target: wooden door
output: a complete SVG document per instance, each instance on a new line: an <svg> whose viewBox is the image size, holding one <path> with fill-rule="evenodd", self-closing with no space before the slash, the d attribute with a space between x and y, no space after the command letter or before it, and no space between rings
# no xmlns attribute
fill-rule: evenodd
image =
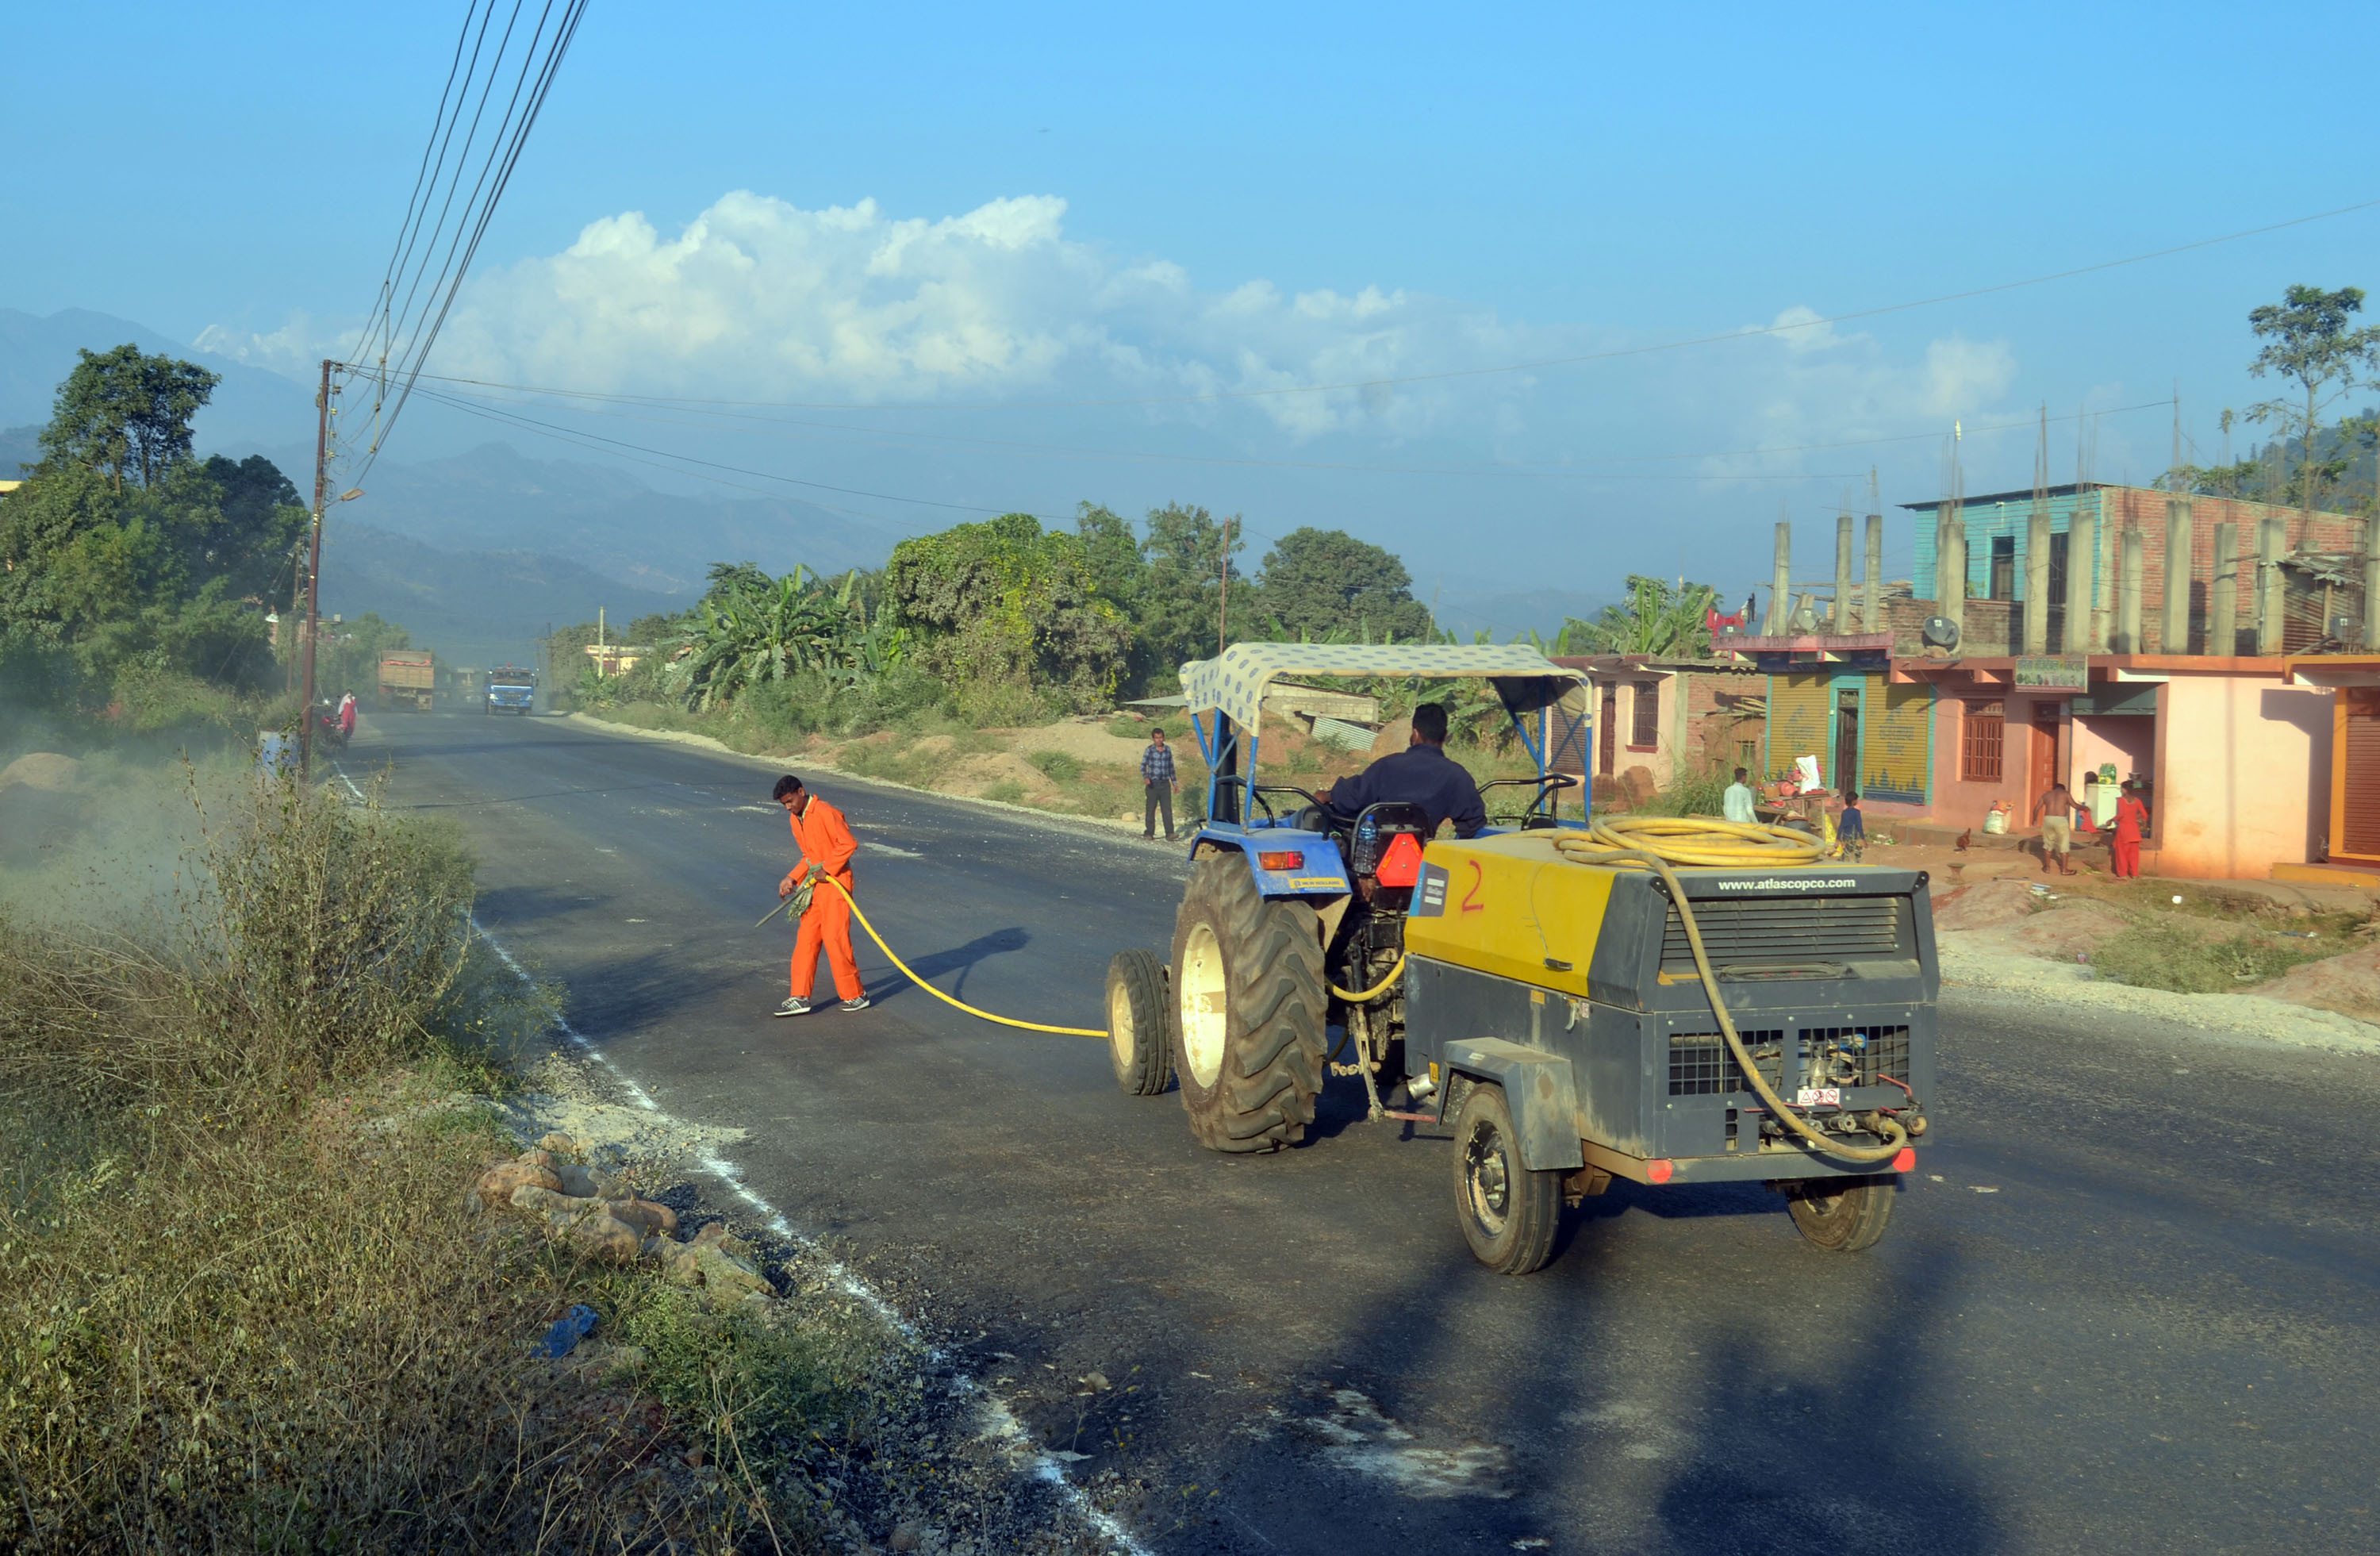
<svg viewBox="0 0 2380 1556"><path fill-rule="evenodd" d="M2333 802L2338 821L2331 845L2331 857L2380 863L2380 690L2343 690L2335 695L2340 699L2336 731L2340 748L2334 768L2334 782L2339 786Z"/></svg>
<svg viewBox="0 0 2380 1556"><path fill-rule="evenodd" d="M2028 758L2030 772L2026 801L2028 808L2059 781L2059 744L2061 715L2059 705L2053 703L2038 702L2034 705L2031 747Z"/></svg>
<svg viewBox="0 0 2380 1556"><path fill-rule="evenodd" d="M1605 683L1600 689L1597 772L1603 777L1614 776L1616 760L1617 683Z"/></svg>

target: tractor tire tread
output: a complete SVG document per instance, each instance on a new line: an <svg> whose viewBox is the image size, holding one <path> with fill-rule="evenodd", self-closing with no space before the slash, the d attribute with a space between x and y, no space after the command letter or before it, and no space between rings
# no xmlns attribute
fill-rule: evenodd
<svg viewBox="0 0 2380 1556"><path fill-rule="evenodd" d="M1257 892L1243 857L1226 852L1198 861L1177 919L1172 965L1179 969L1191 925L1204 918L1225 955L1230 1022L1221 1068L1211 1087L1198 1085L1177 1047L1173 1063L1194 1133L1208 1149L1232 1153L1266 1152L1299 1144L1314 1118L1326 1050L1326 996L1318 916L1305 903L1266 899ZM1178 1020L1173 1025L1175 1043L1181 1042Z"/></svg>

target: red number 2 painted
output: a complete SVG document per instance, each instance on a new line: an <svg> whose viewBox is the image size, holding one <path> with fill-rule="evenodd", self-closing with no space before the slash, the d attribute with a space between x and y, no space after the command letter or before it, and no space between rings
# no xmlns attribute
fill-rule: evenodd
<svg viewBox="0 0 2380 1556"><path fill-rule="evenodd" d="M1470 884L1461 902L1459 911L1463 913L1484 912L1484 905L1477 900L1484 880L1481 865L1475 859L1465 861L1469 869L1471 878Z"/></svg>

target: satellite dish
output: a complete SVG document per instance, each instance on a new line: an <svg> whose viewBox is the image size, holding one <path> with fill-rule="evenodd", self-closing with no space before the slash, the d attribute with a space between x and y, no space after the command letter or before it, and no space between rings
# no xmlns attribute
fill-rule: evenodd
<svg viewBox="0 0 2380 1556"><path fill-rule="evenodd" d="M1953 650L1958 647L1961 634L1960 626L1945 616L1934 615L1925 619L1920 630L1925 643L1948 650Z"/></svg>

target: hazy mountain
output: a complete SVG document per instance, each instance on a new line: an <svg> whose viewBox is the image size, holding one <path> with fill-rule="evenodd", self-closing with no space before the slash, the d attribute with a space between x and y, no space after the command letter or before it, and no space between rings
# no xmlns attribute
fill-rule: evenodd
<svg viewBox="0 0 2380 1556"><path fill-rule="evenodd" d="M630 471L600 464L528 458L504 444L489 444L450 458L405 463L384 456L364 479L368 495L347 505L357 522L454 552L521 551L565 556L625 585L677 598L681 607L700 593L710 564L750 560L773 574L788 571L797 563L828 573L884 563L895 535L799 502L674 494L653 490ZM266 451L303 487L310 481L311 449Z"/></svg>
<svg viewBox="0 0 2380 1556"><path fill-rule="evenodd" d="M622 585L570 559L520 551L449 551L346 519L336 512L325 534L321 609L352 618L369 611L405 626L416 642L457 663L534 663L535 644L547 629L596 619L599 606L619 628L641 614L682 610L688 601Z"/></svg>
<svg viewBox="0 0 2380 1556"><path fill-rule="evenodd" d="M220 374L223 381L193 424L197 442L202 452L242 442L276 445L304 438L310 452L315 416L310 390L277 374L189 347L134 322L84 310L67 310L44 317L0 308L0 427L45 426L53 412L57 387L76 365L78 349L103 351L131 341L147 353L168 353ZM4 475L15 475L13 460Z"/></svg>

